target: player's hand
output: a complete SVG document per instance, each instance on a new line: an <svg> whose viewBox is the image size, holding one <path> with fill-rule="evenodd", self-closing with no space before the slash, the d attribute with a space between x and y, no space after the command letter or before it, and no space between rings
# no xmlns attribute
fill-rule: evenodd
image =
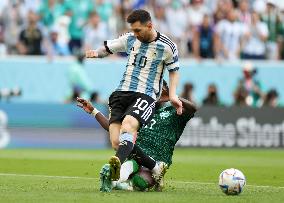
<svg viewBox="0 0 284 203"><path fill-rule="evenodd" d="M97 58L98 57L98 53L94 50L87 50L85 53L85 57L88 58Z"/></svg>
<svg viewBox="0 0 284 203"><path fill-rule="evenodd" d="M171 98L170 99L170 100L172 104L176 109L177 110L177 114L180 115L182 114L182 107L183 109L182 103L178 97L179 96L175 96Z"/></svg>
<svg viewBox="0 0 284 203"><path fill-rule="evenodd" d="M94 109L94 108L90 102L82 98L77 97L77 99L76 99L78 103L77 102L77 106L78 106L88 113L91 114Z"/></svg>

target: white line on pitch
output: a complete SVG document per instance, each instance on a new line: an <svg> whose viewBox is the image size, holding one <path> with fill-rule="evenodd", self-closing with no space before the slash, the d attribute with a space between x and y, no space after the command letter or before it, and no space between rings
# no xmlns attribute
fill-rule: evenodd
<svg viewBox="0 0 284 203"><path fill-rule="evenodd" d="M3 173L0 173L0 176L10 176L27 177L33 177L46 178L50 178L67 179L73 179L98 180L98 178L93 177L89 177L71 176L60 176L42 175L24 174ZM209 182L204 182L186 181L182 181L168 180L165 182L170 182L180 184L187 184L212 185L217 185L217 184ZM245 185L249 187L267 188L271 188L284 189L284 187L280 186L276 186L260 185Z"/></svg>
<svg viewBox="0 0 284 203"><path fill-rule="evenodd" d="M181 184L192 184L207 185L219 185L214 183L208 182L202 182L186 181L179 181L169 180L166 182L171 182ZM276 186L262 185L247 185L245 186L251 187L266 188L273 188L284 189L284 187L280 186Z"/></svg>
<svg viewBox="0 0 284 203"><path fill-rule="evenodd" d="M94 180L98 180L98 178L87 177L67 176L57 176L45 175L41 175L25 174L18 174L4 173L0 173L0 176L12 176L27 177L32 177L47 178L51 178L66 179L81 179Z"/></svg>

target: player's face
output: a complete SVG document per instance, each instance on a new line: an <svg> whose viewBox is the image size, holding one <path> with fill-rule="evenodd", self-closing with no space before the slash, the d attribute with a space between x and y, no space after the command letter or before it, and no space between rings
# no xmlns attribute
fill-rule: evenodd
<svg viewBox="0 0 284 203"><path fill-rule="evenodd" d="M150 22L146 22L148 23L140 24L142 23L138 21L132 24L131 25L131 29L133 32L135 36L139 41L144 42L149 42L151 38L152 23Z"/></svg>

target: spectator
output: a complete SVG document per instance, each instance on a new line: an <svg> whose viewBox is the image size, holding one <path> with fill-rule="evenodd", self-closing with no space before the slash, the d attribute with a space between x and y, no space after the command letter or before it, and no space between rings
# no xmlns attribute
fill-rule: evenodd
<svg viewBox="0 0 284 203"><path fill-rule="evenodd" d="M259 20L259 16L256 12L252 12L252 21L251 25L246 25L246 29L245 34L243 38L242 45L243 43L242 54L242 58L245 59L265 59L266 55L266 47L265 43L267 39L268 35L268 30L267 25Z"/></svg>
<svg viewBox="0 0 284 203"><path fill-rule="evenodd" d="M216 106L222 105L221 104L219 100L217 88L215 84L211 84L208 86L207 95L203 100L203 105Z"/></svg>
<svg viewBox="0 0 284 203"><path fill-rule="evenodd" d="M99 16L100 18L104 23L108 23L109 20L113 12L113 7L110 1L100 0L94 0L95 10Z"/></svg>
<svg viewBox="0 0 284 203"><path fill-rule="evenodd" d="M7 6L9 4L9 0L1 0L0 3L0 13L4 12L3 11Z"/></svg>
<svg viewBox="0 0 284 203"><path fill-rule="evenodd" d="M85 28L84 29L84 39L83 37L84 43L84 48L85 50L89 50L93 49L94 50L98 48L98 47L102 45L101 43L107 39L108 39L108 35L107 28L106 24L100 20L100 16L95 12L91 12L89 17L89 21Z"/></svg>
<svg viewBox="0 0 284 203"><path fill-rule="evenodd" d="M246 89L245 89L240 83L234 93L234 105L239 106L248 106L246 99L248 97L248 93Z"/></svg>
<svg viewBox="0 0 284 203"><path fill-rule="evenodd" d="M189 24L193 27L200 26L204 18L204 16L209 14L209 10L208 9L204 4L204 0L191 0L191 3L187 10L187 16L189 20Z"/></svg>
<svg viewBox="0 0 284 203"><path fill-rule="evenodd" d="M279 41L278 40L279 53L280 59L282 59L283 61L284 57L284 1L281 5L280 3L280 15L279 15L280 17L281 25Z"/></svg>
<svg viewBox="0 0 284 203"><path fill-rule="evenodd" d="M4 42L4 36L3 32L4 33L3 29L3 25L2 27L0 23L0 57L5 56L7 53L7 48L5 43Z"/></svg>
<svg viewBox="0 0 284 203"><path fill-rule="evenodd" d="M254 0L252 4L252 6L253 10L261 15L265 13L266 7L266 0Z"/></svg>
<svg viewBox="0 0 284 203"><path fill-rule="evenodd" d="M17 45L18 52L21 54L28 55L40 55L42 54L41 47L43 36L42 38L42 33L37 24L38 20L38 16L32 11L31 10L28 14L28 24L20 34L19 39L19 41Z"/></svg>
<svg viewBox="0 0 284 203"><path fill-rule="evenodd" d="M39 11L42 4L42 0L20 0L22 3L24 7L24 10L28 12L28 11L33 10L31 11L35 12Z"/></svg>
<svg viewBox="0 0 284 203"><path fill-rule="evenodd" d="M97 92L92 92L90 96L90 102L95 103L101 103L101 98L100 100L99 93Z"/></svg>
<svg viewBox="0 0 284 203"><path fill-rule="evenodd" d="M8 4L4 9L2 13L2 17L4 32L4 41L7 47L7 50L9 54L16 54L17 52L16 46L18 41L19 34L21 30L20 29L24 22L25 17L23 13L22 11L21 13L21 7L20 2L15 1Z"/></svg>
<svg viewBox="0 0 284 203"><path fill-rule="evenodd" d="M48 38L46 41L46 45L45 50L48 56L51 58L54 56L65 56L70 55L70 52L67 44L63 44L59 42L58 37L59 39L59 28L55 27L53 27L50 31Z"/></svg>
<svg viewBox="0 0 284 203"><path fill-rule="evenodd" d="M276 107L278 106L278 96L279 98L278 92L274 89L272 89L268 91L265 97L264 101L263 106Z"/></svg>
<svg viewBox="0 0 284 203"><path fill-rule="evenodd" d="M239 7L238 14L238 19L240 22L245 24L249 26L251 23L252 18L251 15L249 8L249 4L248 0L240 0L238 3L238 9Z"/></svg>
<svg viewBox="0 0 284 203"><path fill-rule="evenodd" d="M240 55L240 50L241 38L243 37L244 31L244 25L241 23L237 21L237 15L236 10L232 10L228 15L228 19L221 20L216 26L216 35L215 39L217 55L216 57L218 58L233 59L238 59Z"/></svg>
<svg viewBox="0 0 284 203"><path fill-rule="evenodd" d="M57 19L66 12L66 9L64 3L63 3L58 0L43 0L39 11L39 15L44 26L51 29Z"/></svg>
<svg viewBox="0 0 284 203"><path fill-rule="evenodd" d="M208 9L211 15L212 13L212 16L217 7L218 3L218 1L207 0L203 0L204 2L204 4ZM212 20L213 22L213 19Z"/></svg>
<svg viewBox="0 0 284 203"><path fill-rule="evenodd" d="M107 0L94 0L95 4L95 10L99 16L101 20L106 26L109 38L113 38L113 37L117 36L117 31L116 27L118 23L117 15L116 17L115 14L115 3Z"/></svg>
<svg viewBox="0 0 284 203"><path fill-rule="evenodd" d="M204 15L204 17L202 23L198 28L194 30L193 37L193 43L192 41L193 48L193 52L194 56L198 59L203 58L212 58L214 57L213 48L214 44L213 43L214 32L213 28L210 24L210 18L208 15Z"/></svg>
<svg viewBox="0 0 284 203"><path fill-rule="evenodd" d="M157 30L160 30L158 31L167 35L169 34L170 30L170 28L168 22L166 18L165 10L165 6L159 3L155 3L154 8L154 16L153 20Z"/></svg>
<svg viewBox="0 0 284 203"><path fill-rule="evenodd" d="M58 35L57 43L61 46L59 47L64 47L64 49L69 53L66 53L67 56L70 52L68 44L70 39L69 28L69 27L71 20L70 16L67 13L63 15L57 18L58 19L54 22L54 26L50 29L55 29Z"/></svg>
<svg viewBox="0 0 284 203"><path fill-rule="evenodd" d="M186 34L188 29L188 21L187 14L181 2L177 0L173 0L168 8L167 6L166 9L166 18L170 28L169 33L170 31L170 38L171 36L173 40L179 47L179 55L181 56L185 56L186 52L186 44L187 38Z"/></svg>
<svg viewBox="0 0 284 203"><path fill-rule="evenodd" d="M186 83L185 85L184 83L183 90L183 91L180 96L183 98L188 100L194 103L195 103L193 96L194 85L191 83Z"/></svg>
<svg viewBox="0 0 284 203"><path fill-rule="evenodd" d="M94 5L92 0L75 0L77 1L71 0L67 0L67 10L70 11L71 15L71 22L69 28L70 37L69 46L71 53L76 54L76 52L80 51L80 50L82 46L82 40L84 32L83 33L83 28L85 24L86 23L90 13L94 10Z"/></svg>
<svg viewBox="0 0 284 203"><path fill-rule="evenodd" d="M260 83L255 77L257 73L257 71L253 66L251 63L248 62L244 64L243 69L243 79L242 77L239 81L239 84L236 91L234 92L239 92L241 97L245 96L245 101L248 106L257 107L259 107L260 106L262 102L263 94L261 90L261 86Z"/></svg>
<svg viewBox="0 0 284 203"><path fill-rule="evenodd" d="M213 16L214 20L215 25L216 24L220 21L224 19L228 16L229 12L233 10L233 5L231 0L218 0L216 9L213 15L215 16Z"/></svg>
<svg viewBox="0 0 284 203"><path fill-rule="evenodd" d="M261 16L262 20L266 23L269 31L267 46L267 58L270 59L275 60L279 58L279 52L277 42L280 32L281 25L279 16L277 11L276 6L275 0L267 0L265 13Z"/></svg>

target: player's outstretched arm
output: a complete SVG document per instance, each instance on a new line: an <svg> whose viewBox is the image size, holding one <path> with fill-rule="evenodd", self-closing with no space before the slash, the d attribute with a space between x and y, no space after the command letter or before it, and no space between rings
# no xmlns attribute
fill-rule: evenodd
<svg viewBox="0 0 284 203"><path fill-rule="evenodd" d="M87 50L85 53L85 57L88 58L103 58L109 55L110 53L107 51L105 46L103 46L95 50Z"/></svg>
<svg viewBox="0 0 284 203"><path fill-rule="evenodd" d="M125 33L118 38L116 39L104 41L104 46L102 46L95 50L87 50L85 54L86 58L103 58L111 54L119 52L126 52L127 48L128 41L128 37L133 37L133 34L129 33Z"/></svg>
<svg viewBox="0 0 284 203"><path fill-rule="evenodd" d="M182 103L179 99L176 93L177 86L178 82L178 78L179 76L177 71L172 71L170 72L169 73L169 78L170 82L169 89L169 98L172 104L177 110L177 114L180 115L182 114Z"/></svg>
<svg viewBox="0 0 284 203"><path fill-rule="evenodd" d="M78 106L84 110L86 112L93 115L102 127L107 131L109 130L109 120L99 111L94 107L93 106L90 102L82 98L77 97L79 98L75 99L78 101L77 106Z"/></svg>
<svg viewBox="0 0 284 203"><path fill-rule="evenodd" d="M196 105L192 103L193 102L187 100L183 98L180 98L179 96L180 101L182 102L183 108L183 113L190 114L188 115L193 115L197 110L197 109Z"/></svg>

